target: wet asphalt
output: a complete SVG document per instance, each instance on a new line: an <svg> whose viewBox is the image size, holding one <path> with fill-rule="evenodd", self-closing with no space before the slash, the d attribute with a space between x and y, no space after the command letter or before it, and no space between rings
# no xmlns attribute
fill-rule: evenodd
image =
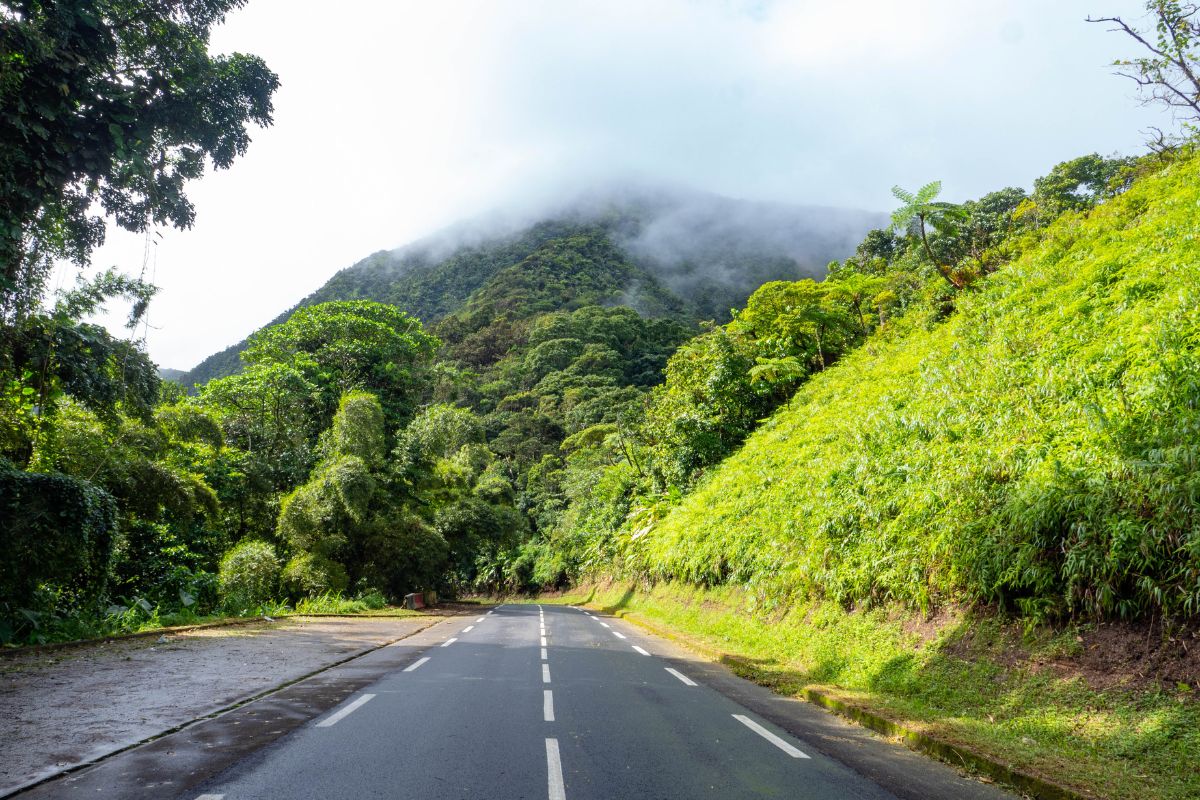
<svg viewBox="0 0 1200 800"><path fill-rule="evenodd" d="M1011 800L1016 796L972 779L804 703L775 695L615 618L582 609L552 605L505 605L446 620L408 639L333 668L231 711L199 722L17 796L25 799L88 797L179 800L314 800L374 798L393 800L553 800L794 798L801 800Z"/></svg>
<svg viewBox="0 0 1200 800"><path fill-rule="evenodd" d="M725 798L793 798L797 800L890 800L897 795L737 703L654 654L656 643L622 622L581 610L559 606L505 605L446 630L448 644L427 649L415 667L390 674L291 735L232 766L193 795L208 800L367 798L462 798L578 800Z"/></svg>

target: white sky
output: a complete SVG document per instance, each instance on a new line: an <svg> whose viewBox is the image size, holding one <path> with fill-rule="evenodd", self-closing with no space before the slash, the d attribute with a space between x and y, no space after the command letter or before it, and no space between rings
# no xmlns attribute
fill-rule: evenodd
<svg viewBox="0 0 1200 800"><path fill-rule="evenodd" d="M189 189L199 214L193 230L162 231L146 272L162 288L149 313L148 351L160 365L183 368L240 339L324 283L334 272L375 251L398 246L457 220L498 207L535 204L555 192L618 176L663 179L737 197L891 210L893 183L911 187L942 178L947 199L963 200L1008 185L1028 186L1055 163L1085 153L1140 152L1141 129L1164 122L1157 112L1137 106L1131 83L1114 76L1107 63L1131 52L1124 37L1083 21L1087 15L1141 17L1139 0L919 0L836 3L825 0L426 0L418 2L253 0L213 34L213 50L257 53L281 76L273 128L255 131L251 151L228 171L210 173ZM113 231L93 263L137 273L143 265L144 238ZM73 270L62 270L57 283L73 280Z"/></svg>

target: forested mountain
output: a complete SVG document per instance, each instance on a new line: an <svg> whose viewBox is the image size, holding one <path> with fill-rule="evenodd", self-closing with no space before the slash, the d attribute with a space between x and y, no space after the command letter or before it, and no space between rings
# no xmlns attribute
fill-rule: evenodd
<svg viewBox="0 0 1200 800"><path fill-rule="evenodd" d="M567 283L539 300L540 306L519 313L566 309L592 303L630 306L644 315L727 322L730 309L742 304L753 289L767 281L822 276L827 262L850 253L866 231L883 223L884 215L850 210L749 202L677 189L600 189L569 201L537 222L480 220L463 223L398 250L378 252L339 272L296 307L340 300L369 300L395 305L430 325L463 307L474 293L526 292L547 287L527 285L524 289L505 285L528 268L541 274L526 281L549 280ZM211 356L177 379L187 387L238 371L245 340ZM284 321L293 309L281 314L272 324Z"/></svg>

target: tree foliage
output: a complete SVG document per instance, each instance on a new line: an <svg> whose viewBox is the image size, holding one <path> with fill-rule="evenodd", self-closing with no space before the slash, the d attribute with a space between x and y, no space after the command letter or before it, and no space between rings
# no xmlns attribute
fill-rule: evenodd
<svg viewBox="0 0 1200 800"><path fill-rule="evenodd" d="M196 211L184 193L185 182L200 176L208 159L218 168L227 168L251 143L247 125L270 125L277 78L258 57L241 54L214 56L208 52L209 30L245 0L188 0L150 3L110 0L71 3L13 0L0 6L0 210L0 323L13 324L36 307L51 260L64 257L83 265L104 237L105 222L91 211L96 204L125 230L142 231L151 223L190 227Z"/></svg>

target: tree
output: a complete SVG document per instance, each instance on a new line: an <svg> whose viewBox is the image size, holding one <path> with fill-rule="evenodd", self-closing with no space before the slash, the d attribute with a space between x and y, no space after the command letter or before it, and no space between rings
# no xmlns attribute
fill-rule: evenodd
<svg viewBox="0 0 1200 800"><path fill-rule="evenodd" d="M1131 158L1107 158L1094 153L1056 164L1048 174L1035 180L1033 200L1041 211L1048 212L1052 218L1066 211L1079 211L1087 209L1118 194L1126 188L1130 179L1130 169L1136 161Z"/></svg>
<svg viewBox="0 0 1200 800"><path fill-rule="evenodd" d="M129 324L133 325L153 293L153 287L109 271L62 294L53 312L28 315L16 329L0 330L4 350L0 350L0 453L24 467L51 432L62 400L69 396L101 417L108 425L115 425L122 413L146 420L159 395L157 368L135 342L117 338L99 325L77 321L101 308L105 299L114 295L126 297L135 303Z"/></svg>
<svg viewBox="0 0 1200 800"><path fill-rule="evenodd" d="M83 0L67 3L44 0L7 0L0 4L0 215L0 324L12 324L37 307L51 263L60 257L85 265L93 249L104 240L105 221L92 213L96 204L125 230L144 231L151 223L187 228L196 214L183 190L186 182L201 175L209 158L217 168L227 168L249 145L248 123L266 126L272 122L272 97L279 80L258 57L242 54L214 56L208 52L209 30L247 0Z"/></svg>
<svg viewBox="0 0 1200 800"><path fill-rule="evenodd" d="M1113 65L1121 68L1118 73L1133 80L1137 85L1146 104L1156 103L1165 105L1178 117L1183 116L1185 128L1193 132L1200 131L1200 21L1200 4L1175 0L1147 0L1146 7L1154 22L1154 32L1138 30L1119 17L1088 18L1089 22L1115 24L1113 31L1123 32L1139 43L1150 55L1129 60L1116 60ZM1170 145L1169 137L1156 129L1157 136L1152 148L1163 149Z"/></svg>
<svg viewBox="0 0 1200 800"><path fill-rule="evenodd" d="M241 357L251 368L272 365L292 367L315 386L322 422L332 417L341 396L351 390L362 389L378 395L391 430L407 422L425 385L423 374L439 341L424 332L420 321L393 306L367 301L326 302L298 309L287 321L260 331L253 336Z"/></svg>
<svg viewBox="0 0 1200 800"><path fill-rule="evenodd" d="M966 282L955 273L951 265L946 264L933 253L928 236L927 225L942 234L951 235L956 232L956 223L964 217L960 207L950 203L936 200L941 191L941 181L933 181L922 187L914 194L894 185L892 195L905 204L892 214L893 227L918 238L929 260L944 279L956 290L964 288Z"/></svg>
<svg viewBox="0 0 1200 800"><path fill-rule="evenodd" d="M328 452L306 482L283 500L278 522L278 537L288 545L294 558L288 564L287 579L296 589L340 588L377 589L395 600L408 591L435 584L447 556L445 539L403 504L403 490L391 482L391 475L385 470L384 411L377 397L366 392L355 391L343 395L327 442Z"/></svg>

